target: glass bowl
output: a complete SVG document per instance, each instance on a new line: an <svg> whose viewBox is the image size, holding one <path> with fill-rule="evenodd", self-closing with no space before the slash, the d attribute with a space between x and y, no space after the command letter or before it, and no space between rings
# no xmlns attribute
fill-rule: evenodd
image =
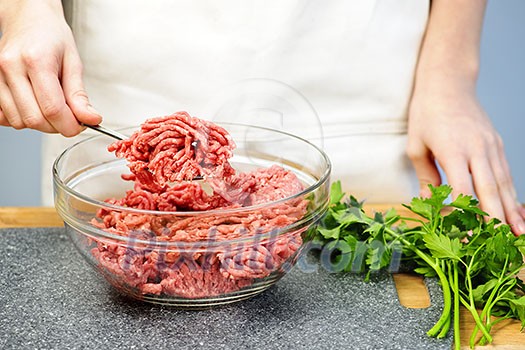
<svg viewBox="0 0 525 350"><path fill-rule="evenodd" d="M316 223L327 210L329 199L329 178L331 167L329 160L322 150L301 138L279 131L247 125L220 123L231 135L237 146L230 161L235 170L244 172L278 165L294 173L305 189L289 197L257 205L236 208L201 211L159 211L136 209L117 205L105 201L110 198L122 198L134 183L122 180L121 175L129 172L126 161L107 151L107 147L113 140L104 135L92 137L80 142L65 150L56 160L53 167L55 206L65 225L66 231L86 261L121 293L139 300L190 308L198 308L238 301L260 293L275 283L292 268L311 239L308 228ZM106 228L104 220L115 220L113 228ZM137 128L123 129L128 135Z"/></svg>

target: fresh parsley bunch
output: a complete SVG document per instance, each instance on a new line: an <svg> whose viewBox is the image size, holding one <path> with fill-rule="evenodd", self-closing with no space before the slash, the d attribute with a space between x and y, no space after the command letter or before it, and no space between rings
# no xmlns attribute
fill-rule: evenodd
<svg viewBox="0 0 525 350"><path fill-rule="evenodd" d="M384 269L397 272L400 262L415 266L414 272L439 279L442 288L444 301L443 310L440 318L427 334L433 337L444 337L453 322L455 348L460 349L459 309L462 304L473 316L476 326L470 338L470 346L474 347L478 332L482 333L480 344L491 343L490 331L495 324L509 318L519 319L525 328L525 286L516 274L524 267L523 258L525 251L525 235L517 237L511 232L510 227L493 218L488 221L488 215L479 208L478 201L470 196L460 195L451 203L445 204L452 191L450 185L431 186L431 198L413 198L410 205L403 205L420 218L401 217L393 210L368 216L363 210L362 203L350 196L346 199L339 182L335 182L331 189L331 203L327 213L315 229L315 241L332 250L331 258L338 271L365 273L365 278L369 279L370 273ZM412 222L409 228L406 222Z"/></svg>

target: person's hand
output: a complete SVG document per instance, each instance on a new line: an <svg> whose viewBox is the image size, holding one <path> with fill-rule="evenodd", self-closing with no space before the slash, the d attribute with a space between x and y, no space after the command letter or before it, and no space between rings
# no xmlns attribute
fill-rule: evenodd
<svg viewBox="0 0 525 350"><path fill-rule="evenodd" d="M68 137L76 135L84 129L79 122L95 125L101 123L101 117L90 105L82 82L82 66L71 30L65 21L60 0L18 0L16 1L3 1L0 5L0 29L2 33L0 40L0 125L12 127L16 129L30 128L49 133L60 133Z"/></svg>
<svg viewBox="0 0 525 350"><path fill-rule="evenodd" d="M510 224L515 234L525 234L525 211L518 202L516 193L504 150L502 139L492 125L475 96L475 88L470 84L448 84L445 77L443 81L437 82L430 88L415 90L409 112L409 126L407 152L414 165L420 184L421 196L429 196L428 184L438 185L442 182L435 161L441 166L453 191L454 198L460 193L467 194L475 194L479 200L481 208L492 216Z"/></svg>

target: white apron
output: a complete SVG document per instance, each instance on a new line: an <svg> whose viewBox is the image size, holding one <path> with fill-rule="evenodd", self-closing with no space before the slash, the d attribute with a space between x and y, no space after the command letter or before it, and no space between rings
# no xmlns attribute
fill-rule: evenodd
<svg viewBox="0 0 525 350"><path fill-rule="evenodd" d="M85 84L92 103L104 117L104 125L115 128L139 124L148 118L184 110L195 116L216 121L235 121L273 127L307 138L324 149L333 163L332 180L340 179L346 191L369 202L390 201L405 201L417 193L418 187L414 172L405 153L408 102L411 94L414 72L429 10L429 0L280 0L184 0L65 0L66 10L71 10L70 21L84 65ZM79 138L67 139L57 135L45 135L43 147L43 203L52 205L51 165L53 161L65 147Z"/></svg>

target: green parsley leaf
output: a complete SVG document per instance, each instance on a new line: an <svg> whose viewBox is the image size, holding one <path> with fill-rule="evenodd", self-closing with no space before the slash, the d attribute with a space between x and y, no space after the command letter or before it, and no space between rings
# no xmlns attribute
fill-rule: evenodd
<svg viewBox="0 0 525 350"><path fill-rule="evenodd" d="M522 331L524 327L525 329L525 296L523 296L518 299L513 299L509 300L511 309L516 317L520 319L522 328Z"/></svg>
<svg viewBox="0 0 525 350"><path fill-rule="evenodd" d="M326 239L339 239L340 231L340 226L338 226L332 229L329 229L321 227L318 227L318 232Z"/></svg>
<svg viewBox="0 0 525 350"><path fill-rule="evenodd" d="M480 209L478 206L479 202L475 199L472 196L468 195L459 194L457 198L451 203L450 202L450 206L454 207L483 216L488 216L488 214Z"/></svg>
<svg viewBox="0 0 525 350"><path fill-rule="evenodd" d="M414 272L423 275L428 278L431 278L436 276L436 273L434 269L428 266L423 266L425 267L419 267L414 269Z"/></svg>
<svg viewBox="0 0 525 350"><path fill-rule="evenodd" d="M406 208L428 220L432 219L432 205L428 203L425 199L419 198L413 198L410 205L404 205Z"/></svg>
<svg viewBox="0 0 525 350"><path fill-rule="evenodd" d="M337 182L332 183L330 191L330 202L331 204L335 204L340 203L340 202L343 198L345 194L342 190L342 186L340 181L335 181Z"/></svg>
<svg viewBox="0 0 525 350"><path fill-rule="evenodd" d="M440 259L448 259L459 260L464 254L462 251L460 241L456 238L452 239L449 237L444 235L426 234L422 236L426 246L434 257Z"/></svg>
<svg viewBox="0 0 525 350"><path fill-rule="evenodd" d="M356 223L361 223L365 224L370 222L371 220L365 217L362 212L359 208L352 207L344 210L339 210L332 213L333 218L340 224L345 225L350 225Z"/></svg>

